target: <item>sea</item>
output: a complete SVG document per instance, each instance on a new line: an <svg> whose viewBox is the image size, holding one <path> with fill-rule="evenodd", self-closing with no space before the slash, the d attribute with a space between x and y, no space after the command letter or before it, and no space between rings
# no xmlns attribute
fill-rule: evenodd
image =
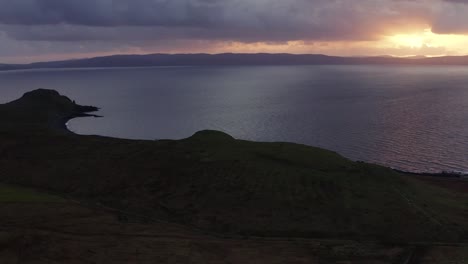
<svg viewBox="0 0 468 264"><path fill-rule="evenodd" d="M353 160L375 163L406 171L435 173L444 172L468 173L468 66L355 66L256 66L190 67L111 68L18 70L0 72L0 104L19 98L23 93L39 88L54 89L83 105L93 105L101 108L98 114L103 118L80 118L71 120L68 124L69 129L78 134L153 140L186 138L198 131L208 129L223 131L239 139L269 142L275 141L299 143L329 149Z"/></svg>

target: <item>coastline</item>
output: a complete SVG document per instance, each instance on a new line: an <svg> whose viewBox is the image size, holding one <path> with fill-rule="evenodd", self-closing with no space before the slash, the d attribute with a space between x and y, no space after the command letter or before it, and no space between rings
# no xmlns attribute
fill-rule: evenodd
<svg viewBox="0 0 468 264"><path fill-rule="evenodd" d="M406 175L426 177L432 177L444 179L455 179L464 180L468 182L468 173L458 172L445 171L437 172L415 172L398 169L389 166L379 165L384 167L388 168L398 173ZM60 129L64 129L73 134L80 135L72 131L68 128L67 123L71 120L75 118L83 118L87 117L100 118L104 118L101 115L89 114L88 113L96 112L100 110L100 108L93 106L84 106L89 109L69 116L60 122ZM140 139L137 141L150 141L152 140L146 139ZM117 139L133 140L135 139L121 138L114 138ZM360 162L368 163L370 162L364 161L355 161ZM104 135L100 135L98 136L109 137ZM273 143L280 143L278 142L270 142ZM374 165L378 165L380 164L376 164ZM312 147L312 146L306 145Z"/></svg>
<svg viewBox="0 0 468 264"><path fill-rule="evenodd" d="M457 179L468 182L468 173L458 172L445 171L437 172L415 172L398 169L383 165L378 164L374 164L388 168L400 174L414 176L427 177L431 177L443 179ZM99 107L91 106L81 106L77 105L81 110L61 120L58 126L59 129L64 129L68 132L73 134L80 135L72 131L68 128L67 123L71 120L77 118L84 118L88 117L99 118L104 118L101 115L89 114L88 113L98 112L100 109ZM136 141L150 141L152 140L146 139L140 139ZM120 138L114 138L117 139L134 140L136 139ZM358 162L362 162L370 164L373 164L366 161L355 161ZM97 135L99 136L113 138L108 136L102 135ZM270 142L273 143L280 143L278 142ZM306 146L313 147L313 146L306 145Z"/></svg>
<svg viewBox="0 0 468 264"><path fill-rule="evenodd" d="M101 118L104 116L92 114L87 114L89 113L96 112L100 110L98 107L88 106L95 108L94 110L84 111L77 113L75 113L66 117L61 119L58 123L56 129L64 130L69 133L73 133L74 134L79 135L72 131L68 128L67 123L71 120L77 118L85 118L89 117L96 118Z"/></svg>
<svg viewBox="0 0 468 264"><path fill-rule="evenodd" d="M467 173L457 172L449 172L443 171L439 173L423 172L413 172L396 169L391 168L394 171L403 174L415 176L429 177L433 177L449 179L456 179L467 180L468 182L468 175Z"/></svg>

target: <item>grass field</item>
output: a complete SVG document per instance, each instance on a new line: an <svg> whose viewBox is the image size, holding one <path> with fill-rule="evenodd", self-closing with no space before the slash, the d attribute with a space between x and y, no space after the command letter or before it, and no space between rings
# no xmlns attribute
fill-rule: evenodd
<svg viewBox="0 0 468 264"><path fill-rule="evenodd" d="M42 192L38 192L31 189L19 187L15 187L10 185L0 184L0 203L57 203L64 202L65 200L57 196L46 194Z"/></svg>

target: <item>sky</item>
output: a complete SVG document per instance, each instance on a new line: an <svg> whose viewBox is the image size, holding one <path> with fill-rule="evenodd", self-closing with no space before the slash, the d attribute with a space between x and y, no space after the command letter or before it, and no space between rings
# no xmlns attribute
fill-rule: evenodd
<svg viewBox="0 0 468 264"><path fill-rule="evenodd" d="M271 53L322 54L342 56L419 56L468 55L468 0L0 0L0 63L24 63L36 61L91 57L115 54L176 53L249 53L266 52Z"/></svg>

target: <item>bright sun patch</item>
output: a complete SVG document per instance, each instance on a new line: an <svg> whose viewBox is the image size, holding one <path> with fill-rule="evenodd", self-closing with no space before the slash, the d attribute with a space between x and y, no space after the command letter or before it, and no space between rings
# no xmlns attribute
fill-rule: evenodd
<svg viewBox="0 0 468 264"><path fill-rule="evenodd" d="M422 33L406 34L398 34L391 36L387 37L387 41L391 43L396 47L409 47L414 49L418 49L426 47L445 47L451 50L460 50L465 48L468 41L468 36L464 35L444 34L437 34L433 33L431 29L425 29Z"/></svg>
<svg viewBox="0 0 468 264"><path fill-rule="evenodd" d="M391 37L390 38L390 39L395 45L400 46L415 48L420 48L428 44L426 44L423 36L413 35L396 35Z"/></svg>

